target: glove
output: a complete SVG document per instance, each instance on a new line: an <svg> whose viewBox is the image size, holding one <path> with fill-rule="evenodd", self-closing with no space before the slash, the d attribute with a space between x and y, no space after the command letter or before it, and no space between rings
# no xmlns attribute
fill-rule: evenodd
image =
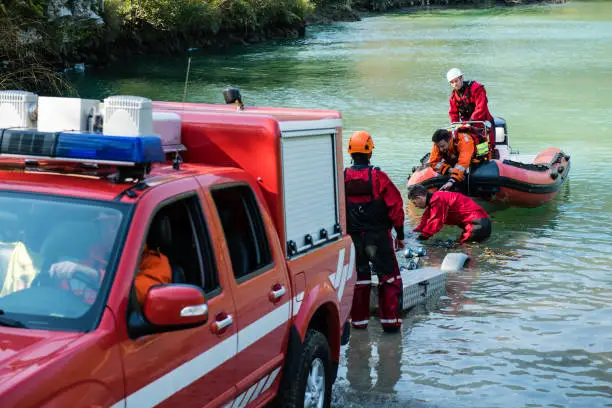
<svg viewBox="0 0 612 408"><path fill-rule="evenodd" d="M439 174L443 175L447 173L451 167L448 163L444 163L442 160L442 162L435 166L431 166L433 170Z"/></svg>
<svg viewBox="0 0 612 408"><path fill-rule="evenodd" d="M420 234L416 239L419 241L423 241L428 239L428 237L427 237L422 234Z"/></svg>
<svg viewBox="0 0 612 408"><path fill-rule="evenodd" d="M440 169L440 174L443 175L447 174L452 167L448 164L446 164L446 163L442 165Z"/></svg>
<svg viewBox="0 0 612 408"><path fill-rule="evenodd" d="M456 182L461 181L464 179L465 175L465 171L460 169L456 167L453 167L450 172L449 175L451 177L448 181L452 182Z"/></svg>
<svg viewBox="0 0 612 408"><path fill-rule="evenodd" d="M455 180L451 178L451 179L438 189L440 190L438 191L446 191L450 189L454 186Z"/></svg>

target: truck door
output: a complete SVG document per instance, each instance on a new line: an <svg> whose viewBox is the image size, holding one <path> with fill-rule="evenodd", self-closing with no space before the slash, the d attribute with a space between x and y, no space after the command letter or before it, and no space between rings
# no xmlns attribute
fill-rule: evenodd
<svg viewBox="0 0 612 408"><path fill-rule="evenodd" d="M260 206L259 201L249 185L235 183L228 185L216 185L210 191L221 222L226 250L229 257L228 267L232 270L235 279L232 290L234 294L237 309L238 349L236 372L238 378L236 403L242 407L269 393L279 374L283 358L284 346L287 340L291 301L291 294L284 257L281 252L279 242L270 217Z"/></svg>
<svg viewBox="0 0 612 408"><path fill-rule="evenodd" d="M209 230L198 193L199 185L195 179L184 179L156 187L144 196L138 206L132 222L126 247L138 251L146 244L168 257L172 269L173 283L184 283L200 286L205 290L209 318L207 324L197 327L127 339L120 344L125 367L126 395L125 406L138 408L148 406L179 407L201 407L218 406L232 400L235 395L237 338L236 338L235 307L229 280L219 275L211 237L214 232ZM133 286L128 308L139 308L138 301L134 301ZM167 226L162 234L158 230L160 222ZM151 242L151 234L158 234L155 242ZM130 241L130 236L139 236Z"/></svg>

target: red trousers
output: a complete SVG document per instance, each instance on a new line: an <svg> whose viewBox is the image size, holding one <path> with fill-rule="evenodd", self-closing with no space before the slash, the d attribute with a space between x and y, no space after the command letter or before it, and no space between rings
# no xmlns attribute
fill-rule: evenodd
<svg viewBox="0 0 612 408"><path fill-rule="evenodd" d="M403 291L402 281L396 257L394 251L390 230L370 231L352 235L356 251L356 258L357 280L352 304L351 319L354 328L366 328L370 317L370 293L372 272L377 274L379 282L378 290L380 323L385 331L395 331L400 328L402 323L401 319Z"/></svg>

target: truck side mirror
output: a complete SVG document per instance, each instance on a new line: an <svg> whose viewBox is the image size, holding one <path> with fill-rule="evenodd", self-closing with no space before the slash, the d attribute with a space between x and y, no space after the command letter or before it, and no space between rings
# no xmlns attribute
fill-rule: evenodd
<svg viewBox="0 0 612 408"><path fill-rule="evenodd" d="M203 290L197 286L185 284L165 284L151 287L146 296L141 311L132 311L128 319L128 330L130 337L134 338L150 334L173 331L195 327L206 323L208 319L208 308Z"/></svg>
<svg viewBox="0 0 612 408"><path fill-rule="evenodd" d="M178 284L155 286L150 288L145 298L143 309L144 315L149 322L157 326L190 326L205 323L208 318L208 308L203 291L199 288L192 285Z"/></svg>

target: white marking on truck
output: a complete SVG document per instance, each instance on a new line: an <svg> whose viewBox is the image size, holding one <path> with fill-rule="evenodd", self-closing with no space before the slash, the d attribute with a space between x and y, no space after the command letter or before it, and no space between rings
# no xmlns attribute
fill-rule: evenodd
<svg viewBox="0 0 612 408"><path fill-rule="evenodd" d="M128 407L152 407L162 402L212 371L235 356L234 348L238 342L238 353L244 350L291 319L291 306L293 306L293 316L298 315L305 293L301 292L290 301L285 303L210 349L172 370L114 404L111 408ZM337 269L335 273L329 275L329 279L338 292L338 299L341 299L347 281L351 278L355 255L354 247L351 245L350 259L348 264L344 264L345 249L340 250ZM281 369L279 367L268 376L267 380L263 386L252 387L236 399L228 403L225 407L230 407L236 401L242 402L242 399L249 390L253 389L252 395L244 399L248 403L267 390L272 384Z"/></svg>
<svg viewBox="0 0 612 408"><path fill-rule="evenodd" d="M345 249L340 250L336 272L329 275L330 281L334 287L337 291L338 300L341 301L345 287L347 282L352 276L352 271L354 267L355 257L355 252L354 245L351 244L351 248L349 260L349 264L344 264L344 259Z"/></svg>

